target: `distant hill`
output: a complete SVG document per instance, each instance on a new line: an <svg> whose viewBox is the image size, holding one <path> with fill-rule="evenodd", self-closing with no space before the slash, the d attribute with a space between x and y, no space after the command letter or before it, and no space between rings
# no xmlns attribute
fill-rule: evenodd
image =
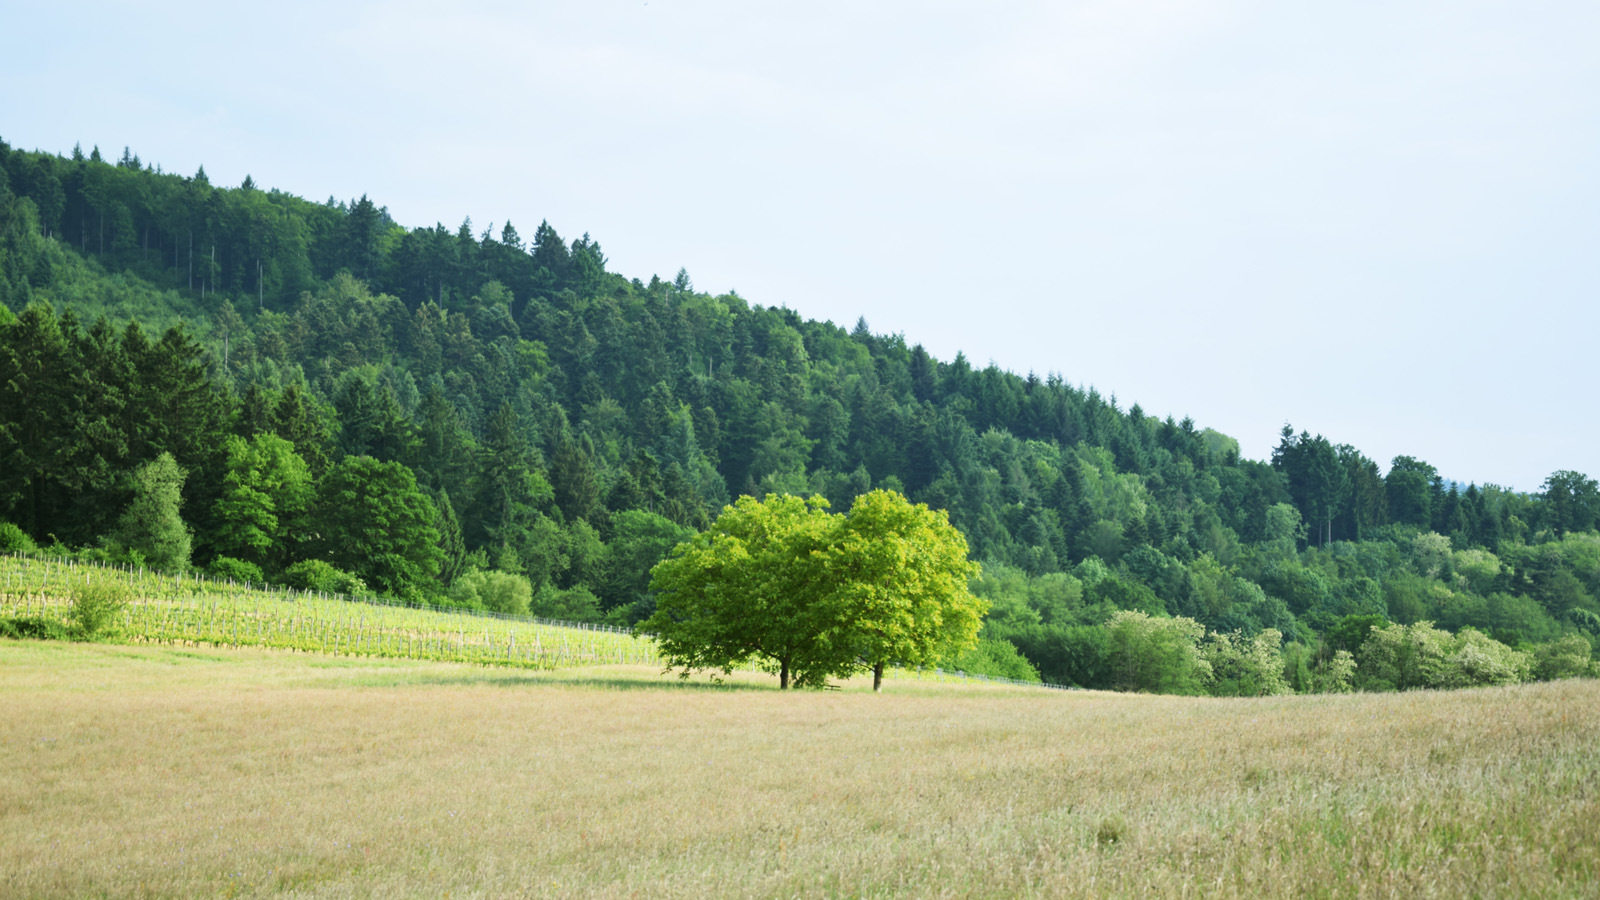
<svg viewBox="0 0 1600 900"><path fill-rule="evenodd" d="M403 227L372 199L318 203L250 182L231 188L156 170L125 150L120 160L21 151L0 145L0 516L33 543L59 542L113 557L143 550L133 499L160 491L132 473L166 453L176 461L192 564L277 578L309 560L397 596L626 624L649 613L648 567L740 493L819 493L839 510L871 487L890 487L948 513L988 572L976 587L994 603L986 637L1014 642L1049 681L1104 684L1093 646L1100 623L1119 608L1192 617L1215 632L1277 630L1312 653L1330 653L1327 635L1350 615L1479 627L1513 644L1600 633L1600 496L1587 476L1557 472L1539 495L1447 482L1427 463L1399 456L1386 475L1357 449L1287 428L1271 462L1240 459L1236 441L1189 421L1155 417L1063 380L938 359L904 335L805 319L799 312L696 291L687 273L645 281L609 271L598 240L567 240L543 222L525 240L514 226ZM501 596L480 586L491 571L527 580L526 596ZM411 530L370 524L393 514Z"/></svg>

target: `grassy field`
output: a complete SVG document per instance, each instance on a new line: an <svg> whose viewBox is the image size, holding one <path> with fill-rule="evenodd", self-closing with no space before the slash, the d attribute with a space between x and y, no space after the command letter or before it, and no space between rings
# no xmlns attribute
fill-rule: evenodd
<svg viewBox="0 0 1600 900"><path fill-rule="evenodd" d="M535 671L444 663L233 650L0 641L0 897L858 897L1238 897L1593 897L1600 893L1600 681L1572 681L1463 692L1220 700L900 682L879 697L857 683L835 692L779 693L760 675L716 687L622 666Z"/></svg>

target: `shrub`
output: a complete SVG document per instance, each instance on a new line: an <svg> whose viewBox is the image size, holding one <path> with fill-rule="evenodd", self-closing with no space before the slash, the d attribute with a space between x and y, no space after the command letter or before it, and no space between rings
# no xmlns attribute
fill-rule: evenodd
<svg viewBox="0 0 1600 900"><path fill-rule="evenodd" d="M207 573L217 579L230 579L236 582L251 584L262 584L265 580L263 573L259 566L249 562L226 556L217 556L206 568Z"/></svg>
<svg viewBox="0 0 1600 900"><path fill-rule="evenodd" d="M944 664L945 668L955 669L970 674L991 676L1036 683L1041 680L1038 670L1018 652L1016 646L1007 640L992 638L980 638L976 645Z"/></svg>
<svg viewBox="0 0 1600 900"><path fill-rule="evenodd" d="M562 590L546 583L533 598L529 610L533 615L550 619L579 622L599 621L600 616L598 600L588 589L580 586L567 590Z"/></svg>
<svg viewBox="0 0 1600 900"><path fill-rule="evenodd" d="M36 551L37 547L31 538L19 527L9 522L0 521L0 553L10 554L29 553Z"/></svg>
<svg viewBox="0 0 1600 900"><path fill-rule="evenodd" d="M66 640L72 637L66 626L56 619L44 617L16 617L14 618L0 618L0 637L14 639Z"/></svg>
<svg viewBox="0 0 1600 900"><path fill-rule="evenodd" d="M365 583L358 577L321 560L306 560L290 566L284 571L280 579L286 586L302 590L355 595L367 593L368 589Z"/></svg>
<svg viewBox="0 0 1600 900"><path fill-rule="evenodd" d="M1589 642L1581 635L1570 635L1559 640L1537 646L1533 650L1535 675L1540 680L1552 680L1587 676L1592 670L1590 659L1592 651Z"/></svg>
<svg viewBox="0 0 1600 900"><path fill-rule="evenodd" d="M110 582L76 586L73 591L71 615L75 622L80 636L86 640L92 640L108 629L128 602L128 590L122 585Z"/></svg>
<svg viewBox="0 0 1600 900"><path fill-rule="evenodd" d="M1137 611L1121 610L1106 622L1109 671L1113 687L1120 690L1159 693L1195 694L1200 692L1212 678L1211 665L1200 655L1197 645L1204 632L1204 627L1193 619L1153 617Z"/></svg>
<svg viewBox="0 0 1600 900"><path fill-rule="evenodd" d="M1364 688L1370 689L1452 688L1516 683L1531 678L1533 661L1529 655L1512 649L1474 629L1466 628L1456 635L1433 627L1432 622L1422 621L1409 626L1397 624L1373 629L1357 655Z"/></svg>
<svg viewBox="0 0 1600 900"><path fill-rule="evenodd" d="M1120 816L1113 816L1103 819L1096 831L1096 844L1105 847L1112 846L1126 839L1130 833L1130 829L1126 820Z"/></svg>
<svg viewBox="0 0 1600 900"><path fill-rule="evenodd" d="M1238 632L1213 634L1200 647L1201 656L1211 667L1214 679L1212 693L1224 696L1258 696L1287 693L1290 689L1284 677L1284 663L1280 650L1282 634L1274 629L1266 629L1250 639Z"/></svg>
<svg viewBox="0 0 1600 900"><path fill-rule="evenodd" d="M1320 666L1315 675L1315 690L1320 693L1347 693L1351 692L1357 667L1353 654L1346 650L1340 649L1334 651L1331 657Z"/></svg>
<svg viewBox="0 0 1600 900"><path fill-rule="evenodd" d="M469 572L459 577L451 587L449 594L450 601L457 606L484 609L502 613L520 615L528 613L532 597L532 589L528 579L514 574L492 570Z"/></svg>

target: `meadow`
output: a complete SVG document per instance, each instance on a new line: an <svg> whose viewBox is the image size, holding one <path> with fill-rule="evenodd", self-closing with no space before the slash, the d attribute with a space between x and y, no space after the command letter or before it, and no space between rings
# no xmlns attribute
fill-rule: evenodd
<svg viewBox="0 0 1600 900"><path fill-rule="evenodd" d="M1187 698L900 681L878 696L858 681L829 692L777 692L767 676L737 673L725 685L680 681L649 666L607 665L540 670L415 660L183 646L0 641L0 896L9 897L1135 897L1593 897L1600 888L1600 681L1576 680L1467 691L1245 699Z"/></svg>

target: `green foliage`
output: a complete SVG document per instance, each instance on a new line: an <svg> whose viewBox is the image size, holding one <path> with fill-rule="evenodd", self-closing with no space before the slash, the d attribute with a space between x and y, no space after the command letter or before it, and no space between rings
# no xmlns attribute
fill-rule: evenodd
<svg viewBox="0 0 1600 900"><path fill-rule="evenodd" d="M1539 680L1553 680L1588 676L1598 674L1591 659L1593 651L1588 641L1577 635L1570 635L1559 640L1536 646L1532 651L1534 676Z"/></svg>
<svg viewBox="0 0 1600 900"><path fill-rule="evenodd" d="M449 591L449 598L455 605L513 615L528 614L533 597L532 587L526 577L499 571L478 571L469 572L457 579Z"/></svg>
<svg viewBox="0 0 1600 900"><path fill-rule="evenodd" d="M86 640L93 640L106 634L129 602L129 594L126 588L113 582L103 581L91 584L75 586L72 591L71 615L79 636Z"/></svg>
<svg viewBox="0 0 1600 900"><path fill-rule="evenodd" d="M821 686L828 678L847 675L858 665L854 634L848 631L830 584L819 578L818 556L828 548L836 523L820 497L807 501L791 495L774 495L760 501L746 496L724 509L711 528L679 546L653 570L651 588L657 597L657 611L638 628L657 636L663 658L685 676L698 669L727 672L752 660L777 670L781 686Z"/></svg>
<svg viewBox="0 0 1600 900"><path fill-rule="evenodd" d="M1039 672L1017 649L1011 642L1002 639L988 638L978 638L973 645L944 663L944 668L967 673L1036 683L1042 681Z"/></svg>
<svg viewBox="0 0 1600 900"><path fill-rule="evenodd" d="M225 556L216 556L206 567L206 574L213 578L230 580L236 583L250 585L263 585L266 579L260 567L248 561Z"/></svg>
<svg viewBox="0 0 1600 900"><path fill-rule="evenodd" d="M1305 540L1307 535L1307 527L1302 523L1301 514L1294 506L1286 503L1280 503L1268 508L1264 530L1264 544L1282 555L1291 556L1295 554L1297 545Z"/></svg>
<svg viewBox="0 0 1600 900"><path fill-rule="evenodd" d="M819 686L829 677L846 675L864 664L873 670L877 688L887 663L930 664L973 648L987 604L967 589L979 568L967 560L967 544L945 517L892 491L880 490L858 496L848 516L828 515L825 500L773 494L761 501L746 496L721 514L710 530L679 546L653 572L652 589L659 599L655 613L639 626L658 635L665 658L684 670L731 668L753 658L778 670L781 685Z"/></svg>
<svg viewBox="0 0 1600 900"><path fill-rule="evenodd" d="M319 485L313 519L319 534L318 555L332 565L350 572L381 592L403 597L417 597L433 582L443 556L434 524L438 515L431 501L419 490L412 472L401 464L362 457L346 457L334 465Z"/></svg>
<svg viewBox="0 0 1600 900"><path fill-rule="evenodd" d="M1200 656L1209 666L1212 678L1210 689L1213 694L1223 696L1259 696L1288 693L1291 688L1285 678L1283 657L1279 654L1283 635L1274 629L1267 629L1248 639L1238 632L1210 635L1200 646Z"/></svg>
<svg viewBox="0 0 1600 900"><path fill-rule="evenodd" d="M727 502L729 485L749 494L820 493L844 511L877 485L943 512L987 574L969 589L992 606L984 635L1012 642L1047 679L1101 687L1112 684L1105 620L1117 609L1186 617L1219 634L1279 632L1308 656L1290 665L1297 690L1326 679L1347 639L1332 630L1350 615L1483 631L1501 643L1535 649L1574 634L1600 639L1600 491L1586 474L1561 469L1533 495L1478 484L1461 489L1425 461L1398 455L1386 473L1352 447L1286 428L1270 464L1239 458L1238 441L1187 420L1159 419L1090 389L937 359L898 336L844 329L734 297L696 293L688 277L645 284L608 271L597 242L564 239L545 222L527 244L512 230L400 226L371 197L326 204L252 186L229 189L135 165L0 147L0 518L15 524L0 544L163 567L183 566L188 529L198 560L226 556L273 574L309 557L355 573L381 593L437 600L474 564L528 578L533 606L625 624L656 613L648 571ZM178 491L136 492L131 476L166 455L186 477Z"/></svg>
<svg viewBox="0 0 1600 900"><path fill-rule="evenodd" d="M1318 669L1315 676L1315 690L1320 693L1347 693L1353 690L1357 669L1357 665L1354 656L1351 652L1342 649L1335 651Z"/></svg>
<svg viewBox="0 0 1600 900"><path fill-rule="evenodd" d="M1200 653L1198 645L1205 628L1193 619L1154 617L1135 610L1120 610L1105 623L1110 684L1117 690L1156 693L1196 694L1201 692L1212 680L1211 664Z"/></svg>
<svg viewBox="0 0 1600 900"><path fill-rule="evenodd" d="M0 521L0 553L13 554L23 554L35 552L37 547L33 540L17 526L9 522Z"/></svg>
<svg viewBox="0 0 1600 900"><path fill-rule="evenodd" d="M181 572L188 567L191 548L191 532L179 513L182 502L182 490L187 474L178 466L171 453L165 453L139 468L132 478L133 499L122 519L116 537L128 550L139 554L147 565L162 571Z"/></svg>
<svg viewBox="0 0 1600 900"><path fill-rule="evenodd" d="M17 617L0 617L0 637L18 640L26 639L43 640L71 640L74 636L73 631L56 618L39 616L19 616Z"/></svg>
<svg viewBox="0 0 1600 900"><path fill-rule="evenodd" d="M913 504L894 491L880 490L861 495L829 536L827 547L817 554L817 571L799 576L810 582L827 583L831 593L826 602L837 605L844 637L855 641L854 651L874 669L875 687L880 684L883 667L893 661L915 666L957 655L974 646L987 604L968 590L968 582L980 572L979 566L968 561L968 544L942 513L933 512L924 504Z"/></svg>
<svg viewBox="0 0 1600 900"><path fill-rule="evenodd" d="M355 575L340 569L325 561L313 559L295 563L284 570L279 579L282 584L299 590L356 596L368 593L368 586L362 579Z"/></svg>
<svg viewBox="0 0 1600 900"><path fill-rule="evenodd" d="M224 447L227 460L221 495L215 504L212 542L218 551L261 565L281 564L297 542L293 536L304 526L303 520L314 494L310 471L289 441L270 433L261 433L248 440L230 434Z"/></svg>
<svg viewBox="0 0 1600 900"><path fill-rule="evenodd" d="M679 525L664 517L644 510L631 509L616 513L611 520L612 537L607 547L604 574L596 592L607 610L624 609L644 609L650 602L649 596L650 570L679 544L694 536L694 530Z"/></svg>
<svg viewBox="0 0 1600 900"><path fill-rule="evenodd" d="M598 621L600 617L600 604L595 595L585 587L580 586L563 590L547 583L533 597L528 611L537 617L560 621L585 623Z"/></svg>
<svg viewBox="0 0 1600 900"><path fill-rule="evenodd" d="M1456 635L1434 628L1431 622L1423 621L1408 626L1397 624L1373 629L1356 656L1361 686L1368 690L1433 688L1438 689L1517 683L1532 678L1533 662L1529 655L1512 649L1473 629L1465 629Z"/></svg>

